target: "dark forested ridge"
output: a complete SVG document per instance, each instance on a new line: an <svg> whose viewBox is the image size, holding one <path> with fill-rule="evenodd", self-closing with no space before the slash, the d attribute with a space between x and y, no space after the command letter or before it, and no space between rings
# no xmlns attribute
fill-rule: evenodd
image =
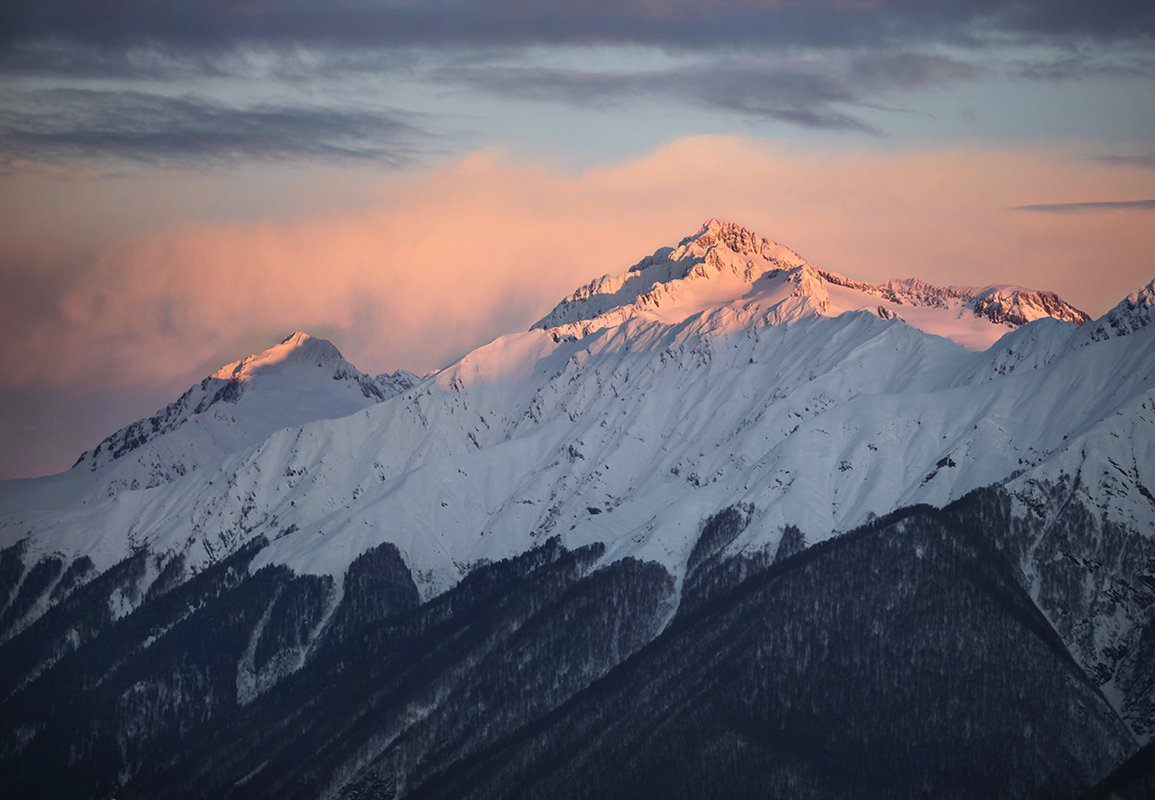
<svg viewBox="0 0 1155 800"><path fill-rule="evenodd" d="M1149 800L1155 796L1155 741L1145 746L1111 774L1083 796L1082 800Z"/></svg>
<svg viewBox="0 0 1155 800"><path fill-rule="evenodd" d="M643 652L563 708L478 757L453 766L416 792L421 797L499 797L516 785L523 797L1069 797L1078 795L1134 745L1122 725L983 536L931 509L919 508L800 553L762 571L677 622Z"/></svg>
<svg viewBox="0 0 1155 800"><path fill-rule="evenodd" d="M0 645L0 783L6 797L228 798L571 797L1071 797L1150 785L1151 762L1099 689L1102 679L1071 653L1083 602L1073 592L1084 560L1058 559L1046 575L1047 614L1036 605L1019 565L1028 532L1010 517L1004 492L978 491L941 511L923 506L897 511L853 532L807 547L801 530L786 529L777 552L727 556L727 547L751 524L754 508L733 505L705 519L680 589L663 567L630 559L605 563L600 545L567 551L555 538L516 558L477 567L452 589L423 603L398 548L384 544L356 559L341 583L276 567L249 569L262 541L190 577L178 560L160 561L144 550L98 576L83 564L24 565L18 548L0 555L0 582L7 608L64 585L50 611ZM1118 654L1110 678L1145 686L1155 666L1144 662L1145 633L1134 652ZM136 593L134 610L121 616L110 611L110 598ZM1118 602L1145 602L1142 581Z"/></svg>

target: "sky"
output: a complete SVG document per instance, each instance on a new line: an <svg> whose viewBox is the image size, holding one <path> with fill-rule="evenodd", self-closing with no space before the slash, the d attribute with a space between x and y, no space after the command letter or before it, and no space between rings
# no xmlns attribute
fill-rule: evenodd
<svg viewBox="0 0 1155 800"><path fill-rule="evenodd" d="M0 13L0 479L58 473L110 432L160 408L219 366L267 347L299 328L330 339L365 372L435 370L497 335L529 327L572 289L695 232L708 216L733 220L791 247L822 267L867 281L914 275L938 283L1011 283L1053 290L1094 316L1155 278L1155 6L1148 0L949 0L426 0L422 2L219 0L7 0Z"/></svg>

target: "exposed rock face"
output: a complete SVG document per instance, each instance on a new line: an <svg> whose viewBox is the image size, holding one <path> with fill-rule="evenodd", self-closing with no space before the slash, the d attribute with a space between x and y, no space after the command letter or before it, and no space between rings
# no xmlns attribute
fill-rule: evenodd
<svg viewBox="0 0 1155 800"><path fill-rule="evenodd" d="M1155 279L1142 289L1129 295L1099 320L1088 327L1085 336L1088 341L1102 341L1110 338L1129 335L1136 332L1150 324L1152 317L1152 308L1155 304Z"/></svg>
<svg viewBox="0 0 1155 800"><path fill-rule="evenodd" d="M1047 291L1035 291L1006 287L989 287L978 292L967 302L977 316L985 317L995 323L1016 326L1044 318L1051 318L1081 325L1091 320L1087 314L1067 303L1055 293Z"/></svg>

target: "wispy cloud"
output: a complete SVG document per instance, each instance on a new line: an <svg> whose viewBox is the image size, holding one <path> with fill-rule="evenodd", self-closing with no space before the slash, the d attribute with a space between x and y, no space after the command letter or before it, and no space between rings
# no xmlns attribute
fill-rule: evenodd
<svg viewBox="0 0 1155 800"><path fill-rule="evenodd" d="M1155 169L1155 154L1102 154L1091 156L1090 160L1100 163L1123 167L1147 169Z"/></svg>
<svg viewBox="0 0 1155 800"><path fill-rule="evenodd" d="M1016 206L1014 210L1046 213L1069 214L1108 211L1155 211L1155 199L1141 199L1139 200L1075 202L1067 203L1047 203Z"/></svg>
<svg viewBox="0 0 1155 800"><path fill-rule="evenodd" d="M146 92L79 89L57 89L0 95L0 151L8 158L39 160L104 159L155 164L182 164L231 163L241 160L369 160L394 166L411 162L422 152L420 145L434 138L415 123L414 115L392 110L265 103L237 107L195 95L171 96Z"/></svg>
<svg viewBox="0 0 1155 800"><path fill-rule="evenodd" d="M1155 75L1155 60L1147 47L1137 52L1117 51L1085 43L1081 46L1064 48L1060 54L1037 55L1032 58L1013 60L1008 66L1009 75L1033 80L1057 82L1082 79L1095 76L1104 76L1118 78L1134 78Z"/></svg>
<svg viewBox="0 0 1155 800"><path fill-rule="evenodd" d="M757 119L772 119L808 128L875 131L855 113L866 106L877 107L877 100L895 90L913 88L976 76L980 70L961 61L913 53L860 54L850 58L802 58L732 57L697 61L663 69L603 71L498 65L476 61L439 69L437 80L513 97L586 105L617 102L637 96L664 96Z"/></svg>

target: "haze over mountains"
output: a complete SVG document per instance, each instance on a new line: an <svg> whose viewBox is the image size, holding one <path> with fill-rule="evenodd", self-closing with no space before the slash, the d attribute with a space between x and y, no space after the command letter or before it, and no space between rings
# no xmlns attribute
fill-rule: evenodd
<svg viewBox="0 0 1155 800"><path fill-rule="evenodd" d="M1093 787L1155 733L1155 281L1095 321L1051 292L1012 286L932 286L911 278L873 285L824 270L786 247L731 223L709 219L696 234L575 291L529 330L496 339L432 375L366 376L329 342L297 332L269 350L222 368L153 416L114 433L61 476L0 484L0 657L5 724L0 764L7 785L71 796L623 796L769 793L780 796L908 796L914 787L946 796L1074 796Z"/></svg>

